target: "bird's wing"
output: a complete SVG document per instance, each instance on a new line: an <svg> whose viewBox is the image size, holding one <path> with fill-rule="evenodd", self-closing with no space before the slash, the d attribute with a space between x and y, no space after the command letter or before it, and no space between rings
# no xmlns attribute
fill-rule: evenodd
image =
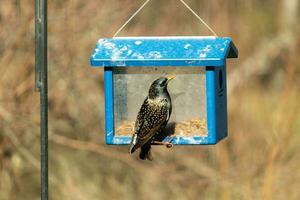
<svg viewBox="0 0 300 200"><path fill-rule="evenodd" d="M136 133L138 137L137 140L138 140L136 145L141 146L146 143L149 139L151 139L158 130L163 123L165 122L168 117L168 109L164 106L163 105L159 106L153 106L149 105L147 97L138 114L135 126L135 135Z"/></svg>

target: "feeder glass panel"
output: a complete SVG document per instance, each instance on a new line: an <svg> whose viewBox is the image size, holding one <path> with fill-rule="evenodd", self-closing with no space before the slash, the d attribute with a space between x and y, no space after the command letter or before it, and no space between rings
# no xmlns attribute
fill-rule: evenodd
<svg viewBox="0 0 300 200"><path fill-rule="evenodd" d="M205 67L121 67L113 67L113 74L114 100L115 136L131 136L133 133L135 120L142 104L148 93L149 88L152 82L163 75L174 75L177 77L169 83L168 88L172 101L172 113L166 130L169 134L173 134L179 136L207 136L207 126L206 87L206 75Z"/></svg>

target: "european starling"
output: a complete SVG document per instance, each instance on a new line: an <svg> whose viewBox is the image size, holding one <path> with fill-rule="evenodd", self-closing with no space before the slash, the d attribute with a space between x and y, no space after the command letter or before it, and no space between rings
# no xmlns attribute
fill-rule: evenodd
<svg viewBox="0 0 300 200"><path fill-rule="evenodd" d="M172 105L170 96L168 92L167 88L169 81L176 77L172 77L162 77L156 80L151 84L148 95L144 101L137 116L136 122L135 123L134 134L133 134L129 150L130 154L136 151L135 150L141 147L141 151L139 157L144 160L147 159L152 160L151 149L151 143L164 144L168 147L172 146L170 143L166 143L153 141L154 136L166 126L170 117L172 110Z"/></svg>

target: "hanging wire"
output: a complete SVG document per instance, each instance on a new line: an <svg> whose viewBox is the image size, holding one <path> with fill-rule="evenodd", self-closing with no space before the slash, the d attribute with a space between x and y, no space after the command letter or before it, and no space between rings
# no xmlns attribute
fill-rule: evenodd
<svg viewBox="0 0 300 200"><path fill-rule="evenodd" d="M197 14L184 0L179 0L197 19L204 25L205 25L205 27L209 29L209 30L213 35L217 37L218 36L214 30ZM132 19L146 6L151 0L146 0L137 11L136 10L127 21L117 30L113 36L113 38L117 37L119 33L123 30Z"/></svg>
<svg viewBox="0 0 300 200"><path fill-rule="evenodd" d="M126 21L115 33L113 37L116 37L133 18L147 5L151 0L146 0L142 6Z"/></svg>
<svg viewBox="0 0 300 200"><path fill-rule="evenodd" d="M215 36L217 37L218 36L214 30L198 15L184 0L180 0L180 1L188 10L192 12L195 17L211 31L214 35Z"/></svg>

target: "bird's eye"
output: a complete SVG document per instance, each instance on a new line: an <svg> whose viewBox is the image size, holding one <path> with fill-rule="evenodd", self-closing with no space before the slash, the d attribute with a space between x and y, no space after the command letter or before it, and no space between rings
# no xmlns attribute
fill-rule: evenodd
<svg viewBox="0 0 300 200"><path fill-rule="evenodd" d="M166 81L162 81L159 85L162 87L166 84Z"/></svg>

